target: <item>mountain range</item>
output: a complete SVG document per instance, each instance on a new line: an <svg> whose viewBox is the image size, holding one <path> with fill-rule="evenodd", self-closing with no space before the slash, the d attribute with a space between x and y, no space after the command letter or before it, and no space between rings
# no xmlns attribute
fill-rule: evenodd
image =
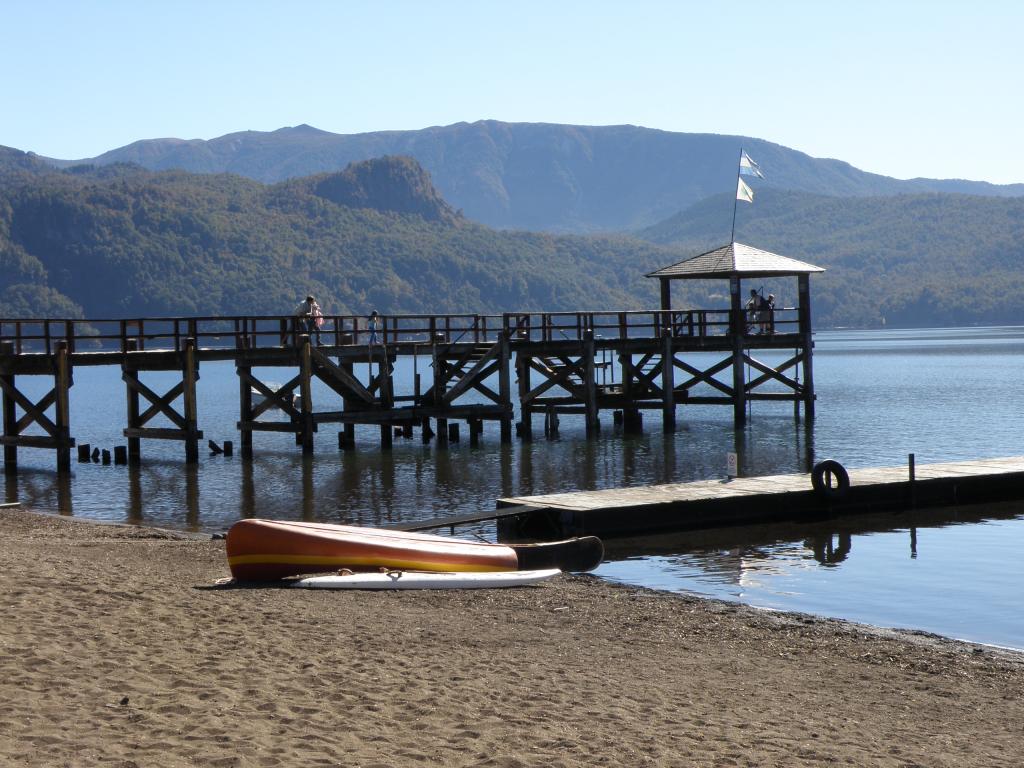
<svg viewBox="0 0 1024 768"><path fill-rule="evenodd" d="M307 292L315 292L328 312L360 313L372 307L390 313L654 308L657 289L643 274L728 242L739 146L758 158L768 178L752 180L756 202L737 204L736 239L827 268L812 283L817 327L1020 323L1019 297L1024 291L1024 187L965 181L897 180L862 172L836 160L820 160L753 138L674 134L630 127L596 128L483 122L422 131L338 136L306 127L234 135L207 142L141 141L84 164L58 161L0 146L0 317L281 313ZM327 171L343 151L382 152L384 145L419 148L442 170L431 173L411 155L387 155ZM677 307L724 305L722 286L694 282L672 289ZM564 232L506 231L524 218ZM795 300L792 286L769 284L783 306ZM142 163L157 167L205 163L201 171L146 169ZM593 234L616 223L630 232ZM434 173L457 191L445 194Z"/></svg>
<svg viewBox="0 0 1024 768"><path fill-rule="evenodd" d="M351 163L387 155L411 156L427 171L440 194L469 218L493 228L577 233L633 230L651 226L706 198L734 189L739 150L743 148L767 170L763 187L837 196L875 196L935 192L998 196L1024 196L1024 184L994 185L977 181L918 179L904 181L862 171L841 160L813 158L799 151L752 137L671 132L634 126L582 126L485 120L409 131L386 131L343 135L303 125L268 132L244 131L209 140L154 139L138 141L90 159L47 161L55 165L134 163L152 170L184 170L197 173L233 173L270 184L293 178L342 170Z"/></svg>

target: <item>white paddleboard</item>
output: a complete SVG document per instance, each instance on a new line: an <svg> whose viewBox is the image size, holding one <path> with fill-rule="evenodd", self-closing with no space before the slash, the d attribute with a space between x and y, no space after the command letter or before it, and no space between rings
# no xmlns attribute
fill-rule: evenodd
<svg viewBox="0 0 1024 768"><path fill-rule="evenodd" d="M558 568L543 570L491 572L427 572L419 571L359 572L341 575L330 575L304 578L292 582L291 586L299 588L328 589L454 589L511 587L532 584L552 577L562 572Z"/></svg>

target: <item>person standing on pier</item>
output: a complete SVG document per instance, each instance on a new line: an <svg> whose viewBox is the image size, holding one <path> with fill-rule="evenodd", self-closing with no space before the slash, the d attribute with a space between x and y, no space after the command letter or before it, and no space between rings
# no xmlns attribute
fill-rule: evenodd
<svg viewBox="0 0 1024 768"><path fill-rule="evenodd" d="M295 314L299 319L299 327L308 334L315 335L317 345L321 344L320 337L320 327L323 321L323 314L321 309L313 295L307 295L306 299L299 303L295 310Z"/></svg>
<svg viewBox="0 0 1024 768"><path fill-rule="evenodd" d="M370 332L370 338L369 342L371 345L378 343L378 332L380 328L380 318L379 313L374 309L368 319L368 328Z"/></svg>
<svg viewBox="0 0 1024 768"><path fill-rule="evenodd" d="M761 300L756 289L750 289L750 298L746 304L747 318L747 334L753 333L754 327L760 323L760 318Z"/></svg>

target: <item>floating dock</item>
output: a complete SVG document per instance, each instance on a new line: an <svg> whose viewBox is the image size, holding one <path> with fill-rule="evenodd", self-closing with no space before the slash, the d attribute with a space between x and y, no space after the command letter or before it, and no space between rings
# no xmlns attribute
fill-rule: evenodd
<svg viewBox="0 0 1024 768"><path fill-rule="evenodd" d="M502 540L590 535L617 537L768 522L815 521L839 515L997 502L1024 498L1024 456L917 465L911 460L907 466L855 469L848 472L849 483L814 488L811 473L711 480L683 483L505 498L498 500L498 536ZM519 510L515 515L504 514L504 508Z"/></svg>

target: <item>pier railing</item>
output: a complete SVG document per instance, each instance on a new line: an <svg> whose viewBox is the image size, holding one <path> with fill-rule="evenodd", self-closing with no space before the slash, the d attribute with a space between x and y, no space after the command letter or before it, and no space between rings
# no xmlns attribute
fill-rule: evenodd
<svg viewBox="0 0 1024 768"><path fill-rule="evenodd" d="M514 341L580 341L592 332L596 339L636 339L662 337L667 329L673 337L705 338L726 336L736 332L751 334L764 330L744 312L735 318L728 309L692 309L684 310L582 311L560 312L516 312L500 314L381 315L375 330L366 316L346 315L325 315L318 326L309 329L304 319L292 316L228 316L113 319L0 319L0 343L11 344L15 353L36 352L52 354L59 343L65 343L69 352L106 351L183 350L185 339L194 339L199 348L250 349L297 345L300 335L309 334L329 346L410 343L494 343L504 332ZM800 328L797 308L781 308L774 310L770 330L777 334L796 333Z"/></svg>

